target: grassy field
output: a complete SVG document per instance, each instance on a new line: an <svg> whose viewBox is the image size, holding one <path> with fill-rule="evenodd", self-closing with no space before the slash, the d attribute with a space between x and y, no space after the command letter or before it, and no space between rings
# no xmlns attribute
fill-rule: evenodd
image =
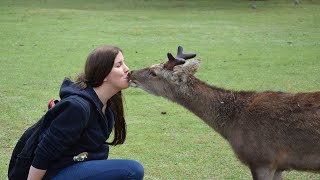
<svg viewBox="0 0 320 180"><path fill-rule="evenodd" d="M46 104L51 97L57 98L60 85L65 76L73 77L82 70L86 57L91 50L100 45L110 44L122 47L129 69L137 69L165 60L167 51L175 52L178 45L183 45L186 51L195 51L202 62L202 66L197 74L199 78L212 84L229 89L262 91L267 90L296 92L309 91L316 91L320 89L320 1L312 0L303 0L297 6L290 0L247 1L243 0L123 0L116 1L100 0L65 0L0 0L0 7L0 160L0 179L5 179L10 155L17 140L25 129L39 119L46 110ZM152 96L138 89L130 88L124 91L126 102L126 113L128 128L128 137L125 144L111 149L111 158L127 158L139 160L145 166L145 179L251 179L249 169L240 163L234 155L227 142L195 116L178 105L159 97ZM285 179L320 179L320 174L291 171L284 174ZM165 116L160 112L166 112Z"/></svg>

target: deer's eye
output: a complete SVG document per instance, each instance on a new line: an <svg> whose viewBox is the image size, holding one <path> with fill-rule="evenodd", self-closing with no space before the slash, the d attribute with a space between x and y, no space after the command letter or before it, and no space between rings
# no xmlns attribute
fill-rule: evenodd
<svg viewBox="0 0 320 180"><path fill-rule="evenodd" d="M153 71L150 71L149 74L150 76L155 77L158 75Z"/></svg>

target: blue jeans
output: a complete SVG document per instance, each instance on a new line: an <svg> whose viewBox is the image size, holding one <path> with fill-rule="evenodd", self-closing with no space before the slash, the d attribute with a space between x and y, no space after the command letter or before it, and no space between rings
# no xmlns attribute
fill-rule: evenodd
<svg viewBox="0 0 320 180"><path fill-rule="evenodd" d="M126 179L137 180L142 180L144 175L144 169L142 165L136 161L132 160L116 159L109 160L96 160L88 161L77 163L66 168L59 172L52 180L66 180L64 179L73 180L82 180L86 179L87 180L91 179L96 180L122 180Z"/></svg>

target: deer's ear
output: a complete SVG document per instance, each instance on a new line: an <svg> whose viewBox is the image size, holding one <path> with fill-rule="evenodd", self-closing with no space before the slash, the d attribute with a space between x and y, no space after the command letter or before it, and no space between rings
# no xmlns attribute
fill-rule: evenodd
<svg viewBox="0 0 320 180"><path fill-rule="evenodd" d="M171 82L175 83L173 84L178 84L179 86L179 84L187 82L188 76L189 75L180 71L179 71L177 72L172 73L171 80Z"/></svg>
<svg viewBox="0 0 320 180"><path fill-rule="evenodd" d="M182 70L183 72L191 74L195 74L200 66L200 60L196 59L193 59L189 61L183 65Z"/></svg>

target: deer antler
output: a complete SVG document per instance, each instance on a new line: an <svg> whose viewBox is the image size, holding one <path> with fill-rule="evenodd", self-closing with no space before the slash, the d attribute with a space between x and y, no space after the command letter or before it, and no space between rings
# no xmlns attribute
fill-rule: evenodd
<svg viewBox="0 0 320 180"><path fill-rule="evenodd" d="M178 46L177 55L176 57L172 57L174 56L170 53L167 53L168 61L164 64L164 68L169 69L167 70L171 70L175 67L174 66L182 64L186 63L185 62L185 60L190 59L195 57L197 55L194 53L183 53L183 48L180 46Z"/></svg>

